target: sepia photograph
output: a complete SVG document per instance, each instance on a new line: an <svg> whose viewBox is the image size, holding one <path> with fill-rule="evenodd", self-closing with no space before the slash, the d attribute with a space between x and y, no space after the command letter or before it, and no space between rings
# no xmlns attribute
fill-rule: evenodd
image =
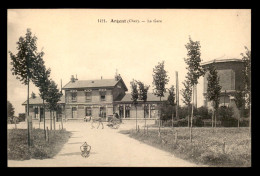
<svg viewBox="0 0 260 176"><path fill-rule="evenodd" d="M251 167L251 46L251 9L78 9L31 9L7 9L7 167L204 167Z"/></svg>

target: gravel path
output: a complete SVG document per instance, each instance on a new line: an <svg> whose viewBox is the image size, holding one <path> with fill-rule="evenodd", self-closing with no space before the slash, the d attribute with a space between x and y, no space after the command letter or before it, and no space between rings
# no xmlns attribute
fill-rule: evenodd
<svg viewBox="0 0 260 176"><path fill-rule="evenodd" d="M155 167L196 167L197 165L184 160L180 159L169 153L143 143L131 138L126 135L118 133L119 130L135 127L130 124L122 124L118 130L111 129L104 124L104 129L101 129L101 125L98 129L91 129L90 123L79 123L73 122L69 123L67 122L64 126L67 130L72 132L72 135L69 140L58 154L54 158L50 159L38 160L34 159L21 161L8 160L8 167L91 167ZM83 158L81 155L80 146L85 142L86 142L92 147L89 158Z"/></svg>

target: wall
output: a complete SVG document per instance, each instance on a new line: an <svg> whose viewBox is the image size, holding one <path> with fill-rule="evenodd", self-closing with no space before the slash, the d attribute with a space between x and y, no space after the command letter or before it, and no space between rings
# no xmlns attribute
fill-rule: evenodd
<svg viewBox="0 0 260 176"><path fill-rule="evenodd" d="M218 74L220 77L220 84L222 87L221 91L228 90L238 90L240 86L241 87L242 87L243 81L242 68L243 70L243 63L241 62L226 62L224 63L215 63L215 66L218 72ZM208 72L207 72L204 77L204 81L203 92L206 93L207 89L207 80Z"/></svg>
<svg viewBox="0 0 260 176"><path fill-rule="evenodd" d="M107 89L106 92L106 97L105 101L101 101L100 93L99 90L96 89L92 90L92 96L91 101L86 101L85 92L85 91L81 89L82 90L77 90L77 97L76 101L72 101L72 97L71 99L72 93L68 90L66 90L65 93L65 99L66 103L77 103L75 104L80 103L108 103L113 101L113 96L112 91L111 89Z"/></svg>

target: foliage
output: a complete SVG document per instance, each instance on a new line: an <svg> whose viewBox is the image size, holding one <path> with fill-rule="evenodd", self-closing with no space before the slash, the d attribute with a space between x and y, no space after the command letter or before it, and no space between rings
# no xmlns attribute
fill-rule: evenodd
<svg viewBox="0 0 260 176"><path fill-rule="evenodd" d="M189 79L187 79L183 82L182 83L184 87L181 91L182 96L183 98L182 100L185 105L189 106L191 104L192 90L191 81L190 83Z"/></svg>
<svg viewBox="0 0 260 176"><path fill-rule="evenodd" d="M199 77L205 74L205 70L203 68L200 64L201 60L202 61L200 57L201 56L200 49L201 48L200 43L199 41L193 41L190 36L189 39L189 44L188 42L185 46L188 52L187 54L187 58L184 58L185 62L188 66L188 68L187 66L188 72L186 77L189 80L191 85L197 85Z"/></svg>
<svg viewBox="0 0 260 176"><path fill-rule="evenodd" d="M176 105L175 98L175 92L174 85L172 85L168 90L169 96L168 94L167 102L169 105L174 106Z"/></svg>
<svg viewBox="0 0 260 176"><path fill-rule="evenodd" d="M209 74L207 78L208 82L207 91L207 97L209 100L214 102L214 109L217 110L219 106L220 99L221 87L219 83L219 77L216 69L214 65L212 65L207 69L209 70Z"/></svg>
<svg viewBox="0 0 260 176"><path fill-rule="evenodd" d="M56 83L55 82L51 80L50 83L47 96L46 95L46 100L48 104L48 109L50 109L52 111L56 111L59 107L57 103L59 103L57 102L61 100L60 99L62 95L62 94L57 87Z"/></svg>
<svg viewBox="0 0 260 176"><path fill-rule="evenodd" d="M222 106L224 107L220 107L219 110L219 118L221 122L221 125L225 127L233 127L237 125L237 119L234 118L234 112L232 107L228 107Z"/></svg>
<svg viewBox="0 0 260 176"><path fill-rule="evenodd" d="M234 101L235 101L236 106L240 111L242 109L245 103L244 92L240 90L236 90L235 94L234 98L235 97Z"/></svg>
<svg viewBox="0 0 260 176"><path fill-rule="evenodd" d="M211 119L212 114L211 113L208 109L207 107L202 106L196 109L194 109L194 115L202 119Z"/></svg>
<svg viewBox="0 0 260 176"><path fill-rule="evenodd" d="M165 87L167 83L168 85L169 79L169 78L167 74L167 72L164 68L164 61L163 61L160 63L159 61L158 65L155 66L155 68L153 68L153 84L154 88L153 91L154 95L156 95L158 97L163 97L165 92L166 92L166 88Z"/></svg>
<svg viewBox="0 0 260 176"><path fill-rule="evenodd" d="M7 117L13 117L14 115L14 111L15 113L13 105L7 100Z"/></svg>
<svg viewBox="0 0 260 176"><path fill-rule="evenodd" d="M243 79L245 87L246 92L251 92L251 52L246 46L245 48L246 50L245 54L241 53L242 58L244 65L244 67L242 71L243 75Z"/></svg>
<svg viewBox="0 0 260 176"><path fill-rule="evenodd" d="M25 113L19 113L18 118L19 122L24 121L25 121L26 116Z"/></svg>
<svg viewBox="0 0 260 176"><path fill-rule="evenodd" d="M63 130L49 131L49 142L46 142L44 138L44 133L42 129L34 129L32 134L34 139L32 147L28 148L27 142L27 130L25 129L8 129L8 159L11 160L26 160L34 158L35 159L41 159L52 158L61 150L63 146L68 140L71 134L70 132Z"/></svg>
<svg viewBox="0 0 260 176"><path fill-rule="evenodd" d="M146 133L136 133L132 130L124 131L124 134L127 134L131 137L154 147L164 150L173 154L177 157L197 164L201 164L210 166L225 167L251 167L251 139L248 133L246 128L242 128L239 130L232 128L217 128L213 134L211 128L194 128L193 133L194 138L192 143L190 143L189 138L189 131L185 128L173 128L178 131L177 141L175 143L175 137L176 131L174 131L167 129L161 131L161 136L159 137L157 131L151 129ZM223 144L224 138L225 136L225 152L223 152Z"/></svg>
<svg viewBox="0 0 260 176"><path fill-rule="evenodd" d="M37 66L44 54L44 52L37 52L37 38L36 36L32 36L32 33L30 29L27 29L27 32L25 37L20 37L18 42L17 43L17 48L18 52L15 56L10 50L9 52L11 59L11 63L10 63L12 66L11 70L13 75L16 75L16 78L20 80L23 84L27 85L30 79L34 80L35 76L35 73L37 73ZM27 75L29 79L28 81L27 79Z"/></svg>
<svg viewBox="0 0 260 176"><path fill-rule="evenodd" d="M161 109L160 107L162 115L161 118L161 120L168 120L172 118L172 114L175 114L176 111L175 108L172 107L168 102L169 101L163 101L162 104Z"/></svg>
<svg viewBox="0 0 260 176"><path fill-rule="evenodd" d="M134 105L136 106L138 103L138 95L139 97L138 92L136 79L135 81L134 78L132 82L130 82L132 91L131 94L132 98L131 96L131 100L132 100Z"/></svg>
<svg viewBox="0 0 260 176"><path fill-rule="evenodd" d="M137 83L138 87L138 96L139 100L141 100L145 102L147 101L147 94L150 86L144 85L144 83L140 81L135 82Z"/></svg>
<svg viewBox="0 0 260 176"><path fill-rule="evenodd" d="M38 65L37 64L37 68L38 72L35 75L34 80L33 80L36 86L37 87L39 88L40 96L44 101L47 97L48 91L50 85L50 81L49 79L51 70L49 69L51 68L47 69L46 68L44 64L44 62L41 58Z"/></svg>

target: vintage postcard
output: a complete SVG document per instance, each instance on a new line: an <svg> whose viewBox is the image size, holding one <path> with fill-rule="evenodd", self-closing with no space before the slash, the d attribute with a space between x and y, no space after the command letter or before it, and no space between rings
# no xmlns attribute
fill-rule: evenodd
<svg viewBox="0 0 260 176"><path fill-rule="evenodd" d="M8 37L7 78L8 144L8 167L251 167L251 9L245 9L8 9Z"/></svg>

